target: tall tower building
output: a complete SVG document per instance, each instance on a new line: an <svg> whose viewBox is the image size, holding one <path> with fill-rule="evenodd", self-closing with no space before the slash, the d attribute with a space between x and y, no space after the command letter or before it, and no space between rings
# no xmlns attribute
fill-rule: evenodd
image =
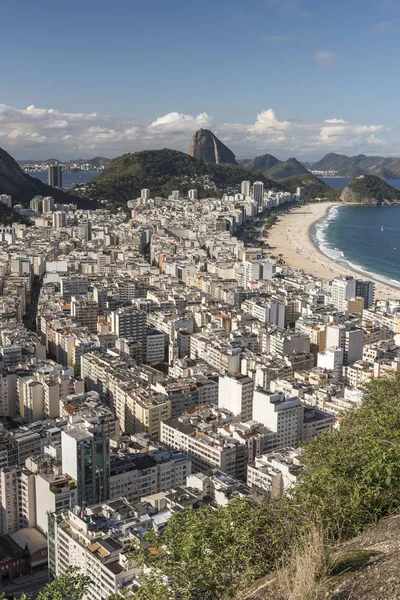
<svg viewBox="0 0 400 600"><path fill-rule="evenodd" d="M44 214L52 212L54 209L54 200L51 196L43 198L42 205L42 213Z"/></svg>
<svg viewBox="0 0 400 600"><path fill-rule="evenodd" d="M141 199L144 200L149 200L150 198L150 189L145 188L141 190Z"/></svg>
<svg viewBox="0 0 400 600"><path fill-rule="evenodd" d="M241 194L246 197L246 196L250 196L250 181L246 180L243 180L241 184Z"/></svg>
<svg viewBox="0 0 400 600"><path fill-rule="evenodd" d="M198 198L198 193L197 189L192 189L188 191L188 196L190 200L197 200Z"/></svg>
<svg viewBox="0 0 400 600"><path fill-rule="evenodd" d="M61 211L57 211L53 213L52 218L52 222L53 228L57 229L62 228L67 226L67 214Z"/></svg>
<svg viewBox="0 0 400 600"><path fill-rule="evenodd" d="M48 168L48 184L53 187L62 188L62 169L60 165L50 165Z"/></svg>
<svg viewBox="0 0 400 600"><path fill-rule="evenodd" d="M91 221L84 221L84 222L78 224L78 231L79 237L83 238L86 241L90 241L92 238L92 226Z"/></svg>
<svg viewBox="0 0 400 600"><path fill-rule="evenodd" d="M375 290L375 286L373 282L364 280L356 280L356 289L355 293L356 297L362 297L364 300L364 308L369 308L373 305L374 301Z"/></svg>
<svg viewBox="0 0 400 600"><path fill-rule="evenodd" d="M41 196L35 196L30 202L30 208L36 212L40 212L42 205L43 197Z"/></svg>
<svg viewBox="0 0 400 600"><path fill-rule="evenodd" d="M109 497L110 460L109 453L109 440L100 434L95 434L79 428L70 428L62 432L61 442L62 446L62 471L76 480L77 488L77 502L80 507L106 501Z"/></svg>
<svg viewBox="0 0 400 600"><path fill-rule="evenodd" d="M146 324L146 314L145 312L132 307L125 307L111 312L111 332L117 334L119 338L133 339L141 344L143 349L145 349L146 339L146 334L145 330Z"/></svg>
<svg viewBox="0 0 400 600"><path fill-rule="evenodd" d="M253 197L259 208L260 207L261 207L263 202L264 196L264 186L263 182L257 181L253 183Z"/></svg>

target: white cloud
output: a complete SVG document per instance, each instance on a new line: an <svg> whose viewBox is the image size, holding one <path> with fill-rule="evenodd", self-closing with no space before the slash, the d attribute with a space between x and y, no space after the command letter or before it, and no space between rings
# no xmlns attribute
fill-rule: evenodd
<svg viewBox="0 0 400 600"><path fill-rule="evenodd" d="M274 136L276 140L284 141L286 138L285 132L291 125L289 121L279 121L273 109L270 108L258 114L255 124L248 128L248 131L251 136Z"/></svg>
<svg viewBox="0 0 400 600"><path fill-rule="evenodd" d="M176 112L172 112L158 118L150 124L149 129L166 131L181 132L188 131L188 130L192 131L198 128L206 128L211 126L212 122L212 118L205 111L194 117L190 115L187 115Z"/></svg>
<svg viewBox="0 0 400 600"><path fill-rule="evenodd" d="M116 117L94 113L68 113L52 109L45 109L32 106L22 109L0 104L0 146L17 158L46 158L53 156L62 159L99 154L111 157L136 150L166 147L187 151L191 137L197 128L209 128L239 156L252 156L268 152L282 158L294 155L300 157L310 156L317 157L325 151L346 151L350 153L366 152L370 149L378 147L381 152L395 155L396 148L390 138L388 129L379 124L352 123L341 118L328 117L320 122L307 122L297 119L283 119L271 108L260 111L252 123L213 123L213 119L205 112L194 115L172 112L148 121ZM400 154L400 144L397 153Z"/></svg>
<svg viewBox="0 0 400 600"><path fill-rule="evenodd" d="M324 120L324 123L333 124L344 124L348 123L348 122L342 119L334 118L329 118Z"/></svg>
<svg viewBox="0 0 400 600"><path fill-rule="evenodd" d="M319 51L315 53L314 58L315 62L322 68L330 68L336 66L337 62L337 56L335 52L327 51Z"/></svg>
<svg viewBox="0 0 400 600"><path fill-rule="evenodd" d="M344 122L341 124L332 124L328 126L326 125L321 128L320 133L319 144L326 147L334 147L349 148L356 147L363 144L367 146L371 144L371 143L376 144L378 140L375 134L382 133L389 130L382 125L363 125Z"/></svg>

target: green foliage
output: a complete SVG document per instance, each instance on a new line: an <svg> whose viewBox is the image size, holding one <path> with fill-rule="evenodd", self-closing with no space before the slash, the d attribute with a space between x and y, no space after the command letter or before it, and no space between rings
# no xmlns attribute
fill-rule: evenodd
<svg viewBox="0 0 400 600"><path fill-rule="evenodd" d="M296 158L290 158L285 161L281 161L265 171L263 171L264 175L271 178L280 180L287 177L296 176L302 174L309 174L309 172Z"/></svg>
<svg viewBox="0 0 400 600"><path fill-rule="evenodd" d="M43 591L36 596L36 600L80 600L86 593L90 582L90 578L79 573L76 569L70 568L65 574L60 576L50 583L46 585ZM23 594L19 596L19 600L29 600L30 596ZM0 600L5 600L5 595L3 592L0 596Z"/></svg>
<svg viewBox="0 0 400 600"><path fill-rule="evenodd" d="M15 222L18 223L27 223L27 221L17 213L12 210L12 209L1 203L0 204L0 225L10 225Z"/></svg>
<svg viewBox="0 0 400 600"><path fill-rule="evenodd" d="M264 504L245 499L215 510L209 507L177 513L170 520L162 537L158 538L154 533L147 534L147 542L157 552L136 551L135 558L152 569L151 574L143 579L144 584L134 599L141 600L224 600L232 598L252 581L274 569L281 558L317 522L333 542L359 533L382 518L400 510L400 374L388 379L376 379L370 384L363 404L359 410L347 414L340 428L317 437L303 449L308 472L291 493L278 501Z"/></svg>
<svg viewBox="0 0 400 600"><path fill-rule="evenodd" d="M169 522L164 534L160 540L154 533L147 534L147 541L158 553L141 552L139 559L148 566L154 567L155 571L136 596L139 600L177 598L184 600L215 600L221 598L233 598L240 589L272 568L285 547L293 538L294 522L287 519L277 504L267 505L246 499L236 501L225 507L215 510L208 506L175 514ZM171 590L167 591L165 584L156 589L163 576L169 579Z"/></svg>
<svg viewBox="0 0 400 600"><path fill-rule="evenodd" d="M311 174L301 174L281 179L279 182L285 189L295 194L297 186L304 187L305 191L305 198L308 200L312 200L315 198L325 198L330 201L339 201L342 190L338 188L333 188L318 178Z"/></svg>
<svg viewBox="0 0 400 600"><path fill-rule="evenodd" d="M363 203L363 202L380 204L385 201L400 201L400 190L397 189L391 186L378 176L370 175L366 175L359 178L354 179L348 184L344 190L344 195L346 195L345 201L350 202L348 201Z"/></svg>
<svg viewBox="0 0 400 600"><path fill-rule="evenodd" d="M305 448L305 459L307 463L308 472L296 489L292 501L302 504L312 518L321 520L329 534L335 538L346 537L359 533L383 517L400 509L400 376L396 375L393 379L376 379L371 382L363 404L357 412L350 413L338 429L318 437Z"/></svg>
<svg viewBox="0 0 400 600"><path fill-rule="evenodd" d="M142 188L150 188L153 197L158 196L167 197L175 188L186 194L190 188L197 188L201 198L215 194L219 195L225 191L237 188L241 181L247 179L252 181L261 180L272 189L282 189L278 184L267 179L260 174L240 166L228 164L220 165L202 162L182 152L168 149L145 151L126 154L111 161L101 174L92 181L89 187L88 196L97 200L101 199L124 202L139 196Z"/></svg>

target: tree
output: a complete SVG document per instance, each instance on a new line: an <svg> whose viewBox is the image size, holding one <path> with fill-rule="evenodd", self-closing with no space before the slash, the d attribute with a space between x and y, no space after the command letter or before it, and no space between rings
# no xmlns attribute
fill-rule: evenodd
<svg viewBox="0 0 400 600"><path fill-rule="evenodd" d="M222 598L232 598L251 581L263 575L267 567L272 568L283 550L282 544L287 544L292 537L293 523L276 510L277 504L268 505L247 499L240 499L216 510L209 506L177 513L170 519L163 535L159 537L151 531L145 538L152 551L138 551L133 557L140 563L152 568L151 574L143 577L143 586L134 597L142 600L167 600L178 598L182 600L216 600Z"/></svg>
<svg viewBox="0 0 400 600"><path fill-rule="evenodd" d="M359 410L348 413L340 428L317 437L305 448L304 455L307 465L307 474L293 493L293 502L302 503L311 518L320 520L333 538L348 537L359 533L383 517L400 509L400 373L392 377L374 379L368 386L363 403Z"/></svg>
<svg viewBox="0 0 400 600"><path fill-rule="evenodd" d="M86 594L90 582L90 578L80 573L77 569L69 568L66 573L58 577L53 581L45 586L44 590L37 595L37 600L80 600ZM19 600L30 600L29 596L22 594L19 598ZM4 600L6 595L2 592L0 595L0 600Z"/></svg>

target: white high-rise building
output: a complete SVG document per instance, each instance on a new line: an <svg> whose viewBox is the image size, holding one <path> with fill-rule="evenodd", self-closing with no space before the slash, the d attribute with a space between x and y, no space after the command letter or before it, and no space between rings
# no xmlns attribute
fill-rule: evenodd
<svg viewBox="0 0 400 600"><path fill-rule="evenodd" d="M253 402L253 419L257 421L278 434L279 442L279 447L297 447L302 440L303 432L304 408L298 398L285 399L284 395L278 394L273 394L259 388L254 391Z"/></svg>
<svg viewBox="0 0 400 600"><path fill-rule="evenodd" d="M188 196L190 200L197 200L198 198L198 193L197 189L192 189L188 191Z"/></svg>
<svg viewBox="0 0 400 600"><path fill-rule="evenodd" d="M235 416L240 417L242 421L248 421L252 419L252 414L253 410L252 406L253 402L254 382L250 377L243 375L233 375L231 376L219 377L218 403L218 407L226 409L232 412Z"/></svg>
<svg viewBox="0 0 400 600"><path fill-rule="evenodd" d="M146 200L150 199L150 189L145 188L141 190L141 198L142 200Z"/></svg>
<svg viewBox="0 0 400 600"><path fill-rule="evenodd" d="M332 296L332 302L336 308L340 311L345 311L347 307L347 300L351 299L356 297L356 280L352 278L337 278L332 281L332 286L331 290Z"/></svg>
<svg viewBox="0 0 400 600"><path fill-rule="evenodd" d="M342 324L332 324L327 327L326 332L326 348L334 347L343 349L343 364L346 365L352 364L357 360L362 359L364 340L364 330L355 328L351 329Z"/></svg>
<svg viewBox="0 0 400 600"><path fill-rule="evenodd" d="M340 375L343 364L343 351L341 348L329 347L322 352L318 353L317 358L317 367L319 368L326 369L333 372L334 376L338 377Z"/></svg>
<svg viewBox="0 0 400 600"><path fill-rule="evenodd" d="M42 211L44 214L52 212L54 209L54 199L51 197L44 197L42 203Z"/></svg>
<svg viewBox="0 0 400 600"><path fill-rule="evenodd" d="M119 338L133 339L141 344L143 349L145 349L146 343L146 335L145 331L146 323L146 314L145 312L132 307L125 307L111 312L111 332L117 334Z"/></svg>
<svg viewBox="0 0 400 600"><path fill-rule="evenodd" d="M67 223L67 214L61 211L57 211L53 213L52 218L52 222L53 228L57 229L61 228L66 227Z"/></svg>
<svg viewBox="0 0 400 600"><path fill-rule="evenodd" d="M11 467L7 467L0 470L0 534L10 534L27 527L32 527L36 525L36 507L35 484L35 475L25 468Z"/></svg>
<svg viewBox="0 0 400 600"><path fill-rule="evenodd" d="M67 509L49 514L49 569L53 578L63 574L71 567L78 570L80 574L89 576L88 588L84 596L85 600L97 600L120 595L142 571L127 555L132 541L139 539L139 533L132 533L135 521L133 517L135 509L123 498L119 498L112 502L94 505L88 508L82 507L73 511ZM109 527L109 531L105 532L105 522Z"/></svg>
<svg viewBox="0 0 400 600"><path fill-rule="evenodd" d="M248 196L250 196L250 191L251 185L249 180L245 180L241 182L241 193L245 198Z"/></svg>

